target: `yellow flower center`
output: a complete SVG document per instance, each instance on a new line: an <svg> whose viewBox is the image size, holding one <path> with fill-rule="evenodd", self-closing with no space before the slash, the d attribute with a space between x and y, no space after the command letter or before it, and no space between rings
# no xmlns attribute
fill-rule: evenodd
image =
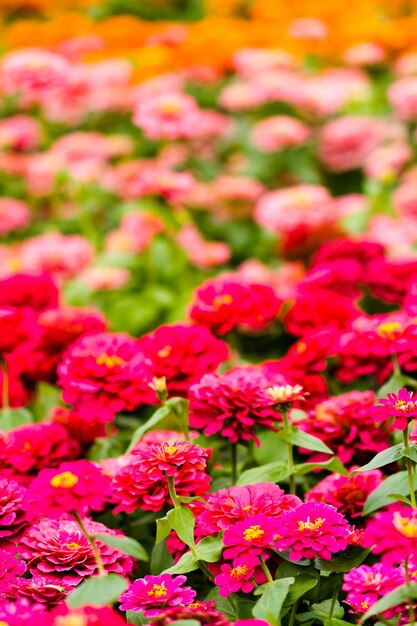
<svg viewBox="0 0 417 626"><path fill-rule="evenodd" d="M244 530L243 535L245 541L250 542L254 541L263 537L265 533L265 531L259 526L261 525L254 525Z"/></svg>
<svg viewBox="0 0 417 626"><path fill-rule="evenodd" d="M120 357L116 355L110 355L103 353L96 359L96 363L99 365L103 365L110 369L112 369L118 366L120 366L124 364L124 360Z"/></svg>
<svg viewBox="0 0 417 626"><path fill-rule="evenodd" d="M252 509L252 505L248 504L250 505L245 505L247 506L243 507L243 511L245 511L246 512L251 510Z"/></svg>
<svg viewBox="0 0 417 626"><path fill-rule="evenodd" d="M72 488L78 483L79 479L76 475L69 471L67 471L62 473L58 474L51 479L50 483L52 487L57 488Z"/></svg>
<svg viewBox="0 0 417 626"><path fill-rule="evenodd" d="M164 454L170 455L174 454L177 450L177 447L172 445L168 445L163 448Z"/></svg>
<svg viewBox="0 0 417 626"><path fill-rule="evenodd" d="M399 333L402 329L402 325L398 322L385 322L387 323L382 323L377 326L376 331L377 335L382 338L390 340L394 340Z"/></svg>
<svg viewBox="0 0 417 626"><path fill-rule="evenodd" d="M66 547L71 550L77 550L81 547L80 544L79 544L75 542L71 542L66 544Z"/></svg>
<svg viewBox="0 0 417 626"><path fill-rule="evenodd" d="M366 609L370 608L369 607L368 603L366 601L362 601L364 602L361 602L361 608Z"/></svg>
<svg viewBox="0 0 417 626"><path fill-rule="evenodd" d="M231 295L229 294L223 294L225 295L218 296L213 299L213 305L215 308L219 308L223 305L228 305L232 303L233 299Z"/></svg>
<svg viewBox="0 0 417 626"><path fill-rule="evenodd" d="M230 576L234 578L241 578L246 576L248 572L248 567L246 566L238 566L230 570Z"/></svg>
<svg viewBox="0 0 417 626"><path fill-rule="evenodd" d="M160 584L162 585L154 584L153 586L147 593L148 596L152 598L162 598L166 596L167 594L167 590L164 583Z"/></svg>
<svg viewBox="0 0 417 626"><path fill-rule="evenodd" d="M165 358L169 356L172 350L172 346L168 345L167 345L157 352L157 356L161 358Z"/></svg>
<svg viewBox="0 0 417 626"><path fill-rule="evenodd" d="M55 621L56 626L88 626L88 617L84 615L78 614L76 615L58 616Z"/></svg>
<svg viewBox="0 0 417 626"><path fill-rule="evenodd" d="M321 528L324 522L323 518L317 518L314 523L310 521L310 517L309 519L308 517L306 522L299 521L298 524L298 529L299 531L310 530L317 530Z"/></svg>
<svg viewBox="0 0 417 626"><path fill-rule="evenodd" d="M397 511L394 515L393 524L396 529L404 536L408 538L417 538L417 518L413 518L403 517Z"/></svg>
<svg viewBox="0 0 417 626"><path fill-rule="evenodd" d="M301 341L296 344L296 351L301 354L304 353L307 349L307 345L305 342Z"/></svg>
<svg viewBox="0 0 417 626"><path fill-rule="evenodd" d="M177 114L181 112L183 108L182 103L175 99L169 99L167 98L160 102L158 107L160 112L169 115L173 115Z"/></svg>

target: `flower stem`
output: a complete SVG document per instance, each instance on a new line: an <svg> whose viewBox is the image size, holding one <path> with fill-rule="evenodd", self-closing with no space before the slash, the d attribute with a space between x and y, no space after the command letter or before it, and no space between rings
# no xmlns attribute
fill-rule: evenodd
<svg viewBox="0 0 417 626"><path fill-rule="evenodd" d="M415 612L414 607L412 603L412 598L408 601L410 602L408 606L409 622L410 626L414 626L415 622ZM404 568L405 570L405 581L407 586L410 586L409 567L409 559L410 557L408 556L405 562Z"/></svg>
<svg viewBox="0 0 417 626"><path fill-rule="evenodd" d="M237 443L231 443L231 482L232 486L236 484L237 478Z"/></svg>
<svg viewBox="0 0 417 626"><path fill-rule="evenodd" d="M291 426L288 415L288 408L282 408L282 416L284 427L284 431L288 433L291 431ZM287 442L287 453L288 467L292 470L294 466L293 451L293 445L291 442ZM295 494L296 490L296 485L295 478L294 474L290 474L289 479L289 490L291 494Z"/></svg>
<svg viewBox="0 0 417 626"><path fill-rule="evenodd" d="M261 555L259 555L259 559L260 565L267 578L268 582L269 583L270 583L274 582L270 571L268 567L263 559Z"/></svg>
<svg viewBox="0 0 417 626"><path fill-rule="evenodd" d="M85 526L83 521L77 512L73 511L72 513L78 524L82 532L90 543L94 556L100 577L107 575L100 552L97 546L94 536L90 535Z"/></svg>
<svg viewBox="0 0 417 626"><path fill-rule="evenodd" d="M296 614L297 614L297 610L300 599L294 603L294 604L292 608L289 621L288 626L294 626Z"/></svg>
<svg viewBox="0 0 417 626"><path fill-rule="evenodd" d="M413 475L413 463L410 458L406 457L406 465L408 476L409 485L410 491L410 497L411 503L413 508L417 508L414 486ZM409 444L408 433L408 425L403 431L403 439L404 447L407 448Z"/></svg>
<svg viewBox="0 0 417 626"><path fill-rule="evenodd" d="M178 496L175 489L175 484L174 477L170 476L166 478L168 478L168 482L169 492L170 496L175 508L177 508L177 509L181 507L181 504L178 498Z"/></svg>
<svg viewBox="0 0 417 626"><path fill-rule="evenodd" d="M335 588L329 613L329 620L331 620L333 615L334 609L337 601L341 586L341 583L338 583Z"/></svg>

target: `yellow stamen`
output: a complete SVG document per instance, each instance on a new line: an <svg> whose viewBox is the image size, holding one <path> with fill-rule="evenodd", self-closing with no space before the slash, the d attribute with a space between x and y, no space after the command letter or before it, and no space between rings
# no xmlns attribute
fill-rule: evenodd
<svg viewBox="0 0 417 626"><path fill-rule="evenodd" d="M306 522L299 521L298 524L298 530L302 531L307 530L317 530L321 528L325 520L321 518L317 518L315 522L311 522L309 517Z"/></svg>
<svg viewBox="0 0 417 626"><path fill-rule="evenodd" d="M400 513L396 512L394 514L393 523L394 527L404 536L408 538L417 538L417 518L409 517L402 517Z"/></svg>
<svg viewBox="0 0 417 626"><path fill-rule="evenodd" d="M254 525L244 530L243 535L245 541L250 542L255 541L263 537L265 533L265 531L259 526L261 525Z"/></svg>
<svg viewBox="0 0 417 626"><path fill-rule="evenodd" d="M248 572L248 567L246 566L238 566L230 570L230 576L234 578L240 578L246 576Z"/></svg>
<svg viewBox="0 0 417 626"><path fill-rule="evenodd" d="M156 598L162 598L166 596L167 594L167 590L164 583L160 584L162 585L154 584L153 587L147 593L148 596L155 599Z"/></svg>
<svg viewBox="0 0 417 626"><path fill-rule="evenodd" d="M167 345L157 352L157 356L161 358L165 358L169 356L172 350L172 346L168 345Z"/></svg>
<svg viewBox="0 0 417 626"><path fill-rule="evenodd" d="M96 360L97 365L105 365L107 368L112 369L115 367L120 366L124 364L124 360L118 356L116 355L101 354Z"/></svg>
<svg viewBox="0 0 417 626"><path fill-rule="evenodd" d="M398 322L385 322L387 323L382 323L377 326L376 331L377 335L382 338L390 340L394 340L399 333L402 329L402 325Z"/></svg>
<svg viewBox="0 0 417 626"><path fill-rule="evenodd" d="M69 471L67 471L62 473L58 474L51 479L50 483L52 487L59 488L72 488L78 483L79 479L76 475Z"/></svg>
<svg viewBox="0 0 417 626"><path fill-rule="evenodd" d="M213 299L213 305L215 308L219 308L223 305L228 305L232 303L233 299L231 295L229 294L223 294L225 295L218 296Z"/></svg>
<svg viewBox="0 0 417 626"><path fill-rule="evenodd" d="M67 543L66 546L69 550L77 550L81 547L80 544L79 544L75 542L69 542L71 543Z"/></svg>

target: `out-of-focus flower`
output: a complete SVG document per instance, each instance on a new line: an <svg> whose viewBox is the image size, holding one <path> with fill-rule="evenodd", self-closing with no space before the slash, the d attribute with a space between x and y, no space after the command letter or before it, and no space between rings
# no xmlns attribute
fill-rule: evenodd
<svg viewBox="0 0 417 626"><path fill-rule="evenodd" d="M273 152L281 150L288 147L298 146L304 144L310 136L310 131L307 125L293 117L284 115L279 115L267 118L255 124L252 130L252 140L254 145L260 150L267 152Z"/></svg>

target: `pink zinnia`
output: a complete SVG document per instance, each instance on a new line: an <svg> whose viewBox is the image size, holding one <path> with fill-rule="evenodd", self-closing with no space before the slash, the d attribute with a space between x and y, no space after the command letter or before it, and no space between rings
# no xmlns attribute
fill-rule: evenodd
<svg viewBox="0 0 417 626"><path fill-rule="evenodd" d="M241 441L254 440L259 446L259 441L255 432L256 427L272 430L276 430L276 422L281 418L275 407L276 402L268 395L267 390L274 382L273 378L268 378L257 368L244 366L235 368L223 374L208 374L203 377L200 382L191 387L188 395L190 402L190 423L191 427L202 430L204 434L208 436L218 434L234 443ZM278 384L282 381L276 376L275 380Z"/></svg>
<svg viewBox="0 0 417 626"><path fill-rule="evenodd" d="M28 206L23 202L12 198L2 197L0 200L0 236L8 235L10 232L23 230L29 224L30 218L30 211Z"/></svg>
<svg viewBox="0 0 417 626"><path fill-rule="evenodd" d="M9 583L9 582L14 581L17 576L21 576L26 571L26 567L25 563L16 559L13 553L7 552L9 551L0 550L0 587L3 587Z"/></svg>
<svg viewBox="0 0 417 626"><path fill-rule="evenodd" d="M380 563L377 563L371 566L362 565L345 574L343 578L344 582L342 589L348 592L346 602L358 613L365 613L373 604L386 595L405 582L403 573L400 569ZM388 618L393 617L391 613L388 617L385 611L382 615Z"/></svg>
<svg viewBox="0 0 417 626"><path fill-rule="evenodd" d="M150 364L139 348L137 340L123 333L99 333L80 338L70 349L58 369L59 375L59 384L63 390L63 400L70 404L81 414L95 413L103 422L111 421L116 413L123 411L132 411L145 401L152 397L151 391L147 386L146 381L151 379Z"/></svg>
<svg viewBox="0 0 417 626"><path fill-rule="evenodd" d="M11 541L15 542L29 523L25 502L26 489L15 481L4 478L0 480L0 544Z"/></svg>
<svg viewBox="0 0 417 626"><path fill-rule="evenodd" d="M400 430L405 430L408 426L409 422L417 417L417 400L413 398L414 393L403 388L398 391L398 394L392 393L387 394L387 397L379 400L379 404L376 408L375 418L377 422L385 421L394 418L394 420L391 429Z"/></svg>
<svg viewBox="0 0 417 626"><path fill-rule="evenodd" d="M163 612L153 617L150 626L167 626L180 620L198 620L202 625L219 626L232 626L230 621L221 613L216 608L216 603L213 601L206 601L204 602L196 601L186 606L182 606L166 607Z"/></svg>
<svg viewBox="0 0 417 626"><path fill-rule="evenodd" d="M74 586L78 585L84 578L97 575L98 571L96 560L91 545L75 520L62 518L58 519L44 519L31 527L22 538L19 547L19 556L28 563L28 568L32 575L46 576L59 584ZM133 559L113 548L96 539L96 543L106 571L117 573L123 576L129 575L133 568ZM83 522L89 534L105 534L113 536L125 536L118 531L113 530L99 523L84 517Z"/></svg>
<svg viewBox="0 0 417 626"><path fill-rule="evenodd" d="M151 617L163 613L165 607L183 606L192 603L197 593L189 587L182 586L187 580L185 576L178 576L174 577L168 574L162 574L157 576L148 575L142 579L138 579L133 582L128 589L120 598L121 603L120 609L126 611L131 611L135 612L144 611L144 617Z"/></svg>
<svg viewBox="0 0 417 626"><path fill-rule="evenodd" d="M41 604L50 609L59 604L66 596L68 592L68 587L62 585L57 585L57 581L47 577L35 575L31 578L19 578L9 583L4 591L5 597L10 600L17 600L23 597L33 604Z"/></svg>
<svg viewBox="0 0 417 626"><path fill-rule="evenodd" d="M59 608L54 611L55 621L54 619L53 626L114 626L126 626L126 622L124 618L111 607L105 607L83 606L82 608L74 609L70 608L63 603ZM45 626L49 626L47 623Z"/></svg>
<svg viewBox="0 0 417 626"><path fill-rule="evenodd" d="M83 516L93 510L97 511L102 510L111 493L109 477L105 476L99 466L87 460L79 460L71 462L64 463L55 469L43 469L29 486L26 496L30 511L34 514L43 514L51 518L58 518L64 513L71 513L75 512Z"/></svg>
<svg viewBox="0 0 417 626"><path fill-rule="evenodd" d="M275 518L261 514L257 514L236 523L225 530L223 538L223 543L226 549L223 553L224 559L233 559L242 555L258 556L270 548L274 547L277 537L281 535L281 527L283 516L279 521Z"/></svg>
<svg viewBox="0 0 417 626"><path fill-rule="evenodd" d="M379 512L372 518L368 522L365 537L367 546L372 547L372 552L381 555L381 560L384 564L391 565L397 565L411 554L417 554L417 510L403 506L395 511L391 510Z"/></svg>
<svg viewBox="0 0 417 626"><path fill-rule="evenodd" d="M154 94L143 94L138 101L134 110L133 121L135 125L142 129L144 134L147 138L155 140L166 139L175 140L175 139L192 137L198 129L199 123L199 110L195 99L177 90L166 91Z"/></svg>
<svg viewBox="0 0 417 626"><path fill-rule="evenodd" d="M243 555L237 558L233 561L233 565L226 563L220 566L221 573L216 576L214 582L219 588L219 595L226 597L233 593L240 591L244 593L249 593L253 590L254 586L252 579L254 575L254 571L259 562L256 558L249 554L247 556Z"/></svg>
<svg viewBox="0 0 417 626"><path fill-rule="evenodd" d="M160 511L166 502L171 502L168 485L168 478L172 476L177 494L181 496L202 495L207 492L211 479L205 471L207 460L211 452L187 441L175 441L177 442L150 443L133 451L127 458L125 463L115 475L113 483L113 499L117 504L114 513L124 511L129 513L139 508L152 511Z"/></svg>
<svg viewBox="0 0 417 626"><path fill-rule="evenodd" d="M348 544L349 526L343 515L339 513L335 507L320 503L306 502L295 509L284 514L280 520L279 535L276 545L277 550L284 551L290 550L290 559L295 560L321 558L325 560L331 560L332 554L346 549Z"/></svg>

